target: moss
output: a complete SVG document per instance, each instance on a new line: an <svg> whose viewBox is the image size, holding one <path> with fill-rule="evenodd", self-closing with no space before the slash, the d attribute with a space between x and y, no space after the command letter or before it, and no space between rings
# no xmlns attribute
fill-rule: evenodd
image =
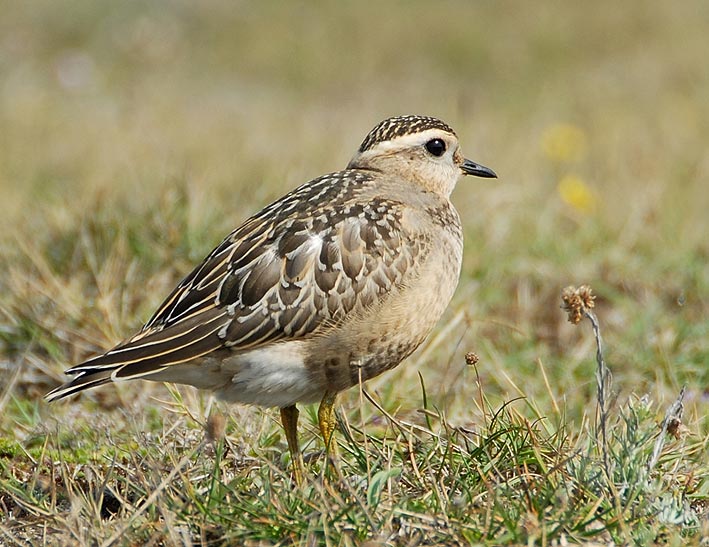
<svg viewBox="0 0 709 547"><path fill-rule="evenodd" d="M0 458L5 459L12 459L18 456L18 454L22 451L20 445L14 440L7 439L0 437Z"/></svg>

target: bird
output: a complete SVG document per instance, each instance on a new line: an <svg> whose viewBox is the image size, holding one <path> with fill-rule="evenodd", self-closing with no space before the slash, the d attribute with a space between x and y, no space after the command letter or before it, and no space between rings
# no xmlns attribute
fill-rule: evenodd
<svg viewBox="0 0 709 547"><path fill-rule="evenodd" d="M66 370L73 378L44 396L51 402L103 384L137 379L184 384L211 391L227 402L279 408L295 481L302 484L304 471L297 435L298 405L318 402L318 424L327 451L331 445L335 428L334 406L337 394L397 366L424 342L449 304L459 280L463 253L463 233L460 218L449 197L461 175L496 178L494 170L463 157L455 131L438 117L407 115L384 119L368 133L345 169L310 180L268 205L231 232L213 251L177 285L142 328L134 335L102 353Z"/></svg>

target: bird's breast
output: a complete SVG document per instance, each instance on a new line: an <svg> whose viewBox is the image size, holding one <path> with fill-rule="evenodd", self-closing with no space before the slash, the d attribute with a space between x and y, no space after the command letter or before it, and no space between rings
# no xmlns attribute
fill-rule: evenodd
<svg viewBox="0 0 709 547"><path fill-rule="evenodd" d="M427 252L420 257L411 274L402 284L394 288L385 299L348 320L331 331L310 341L311 349L305 364L328 390L335 391L346 389L396 366L420 346L433 329L450 302L458 283L462 260L462 236L457 229L450 230L448 226L432 227L432 243Z"/></svg>

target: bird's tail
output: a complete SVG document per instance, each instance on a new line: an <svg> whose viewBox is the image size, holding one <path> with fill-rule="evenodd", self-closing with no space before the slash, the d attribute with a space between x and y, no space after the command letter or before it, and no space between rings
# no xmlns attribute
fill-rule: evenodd
<svg viewBox="0 0 709 547"><path fill-rule="evenodd" d="M99 386L111 382L114 369L100 369L102 370L87 371L78 373L72 380L56 388L45 395L45 399L50 402L69 396L85 389Z"/></svg>
<svg viewBox="0 0 709 547"><path fill-rule="evenodd" d="M99 355L69 369L66 373L74 376L72 380L49 392L45 397L49 402L66 397L88 388L96 387L111 382L142 378L150 380L180 382L180 376L160 375L167 369L191 361L222 347L223 343L217 333L225 325L226 310L215 309L209 312L209 317L198 316L161 330L143 332L103 354ZM189 383L196 385L194 377Z"/></svg>

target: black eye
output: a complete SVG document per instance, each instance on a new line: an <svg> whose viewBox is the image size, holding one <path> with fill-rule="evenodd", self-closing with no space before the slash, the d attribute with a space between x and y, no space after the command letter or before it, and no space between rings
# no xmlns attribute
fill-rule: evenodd
<svg viewBox="0 0 709 547"><path fill-rule="evenodd" d="M442 156L446 150L446 146L445 142L441 139L436 138L429 141L425 144L425 146L428 152L437 157Z"/></svg>

